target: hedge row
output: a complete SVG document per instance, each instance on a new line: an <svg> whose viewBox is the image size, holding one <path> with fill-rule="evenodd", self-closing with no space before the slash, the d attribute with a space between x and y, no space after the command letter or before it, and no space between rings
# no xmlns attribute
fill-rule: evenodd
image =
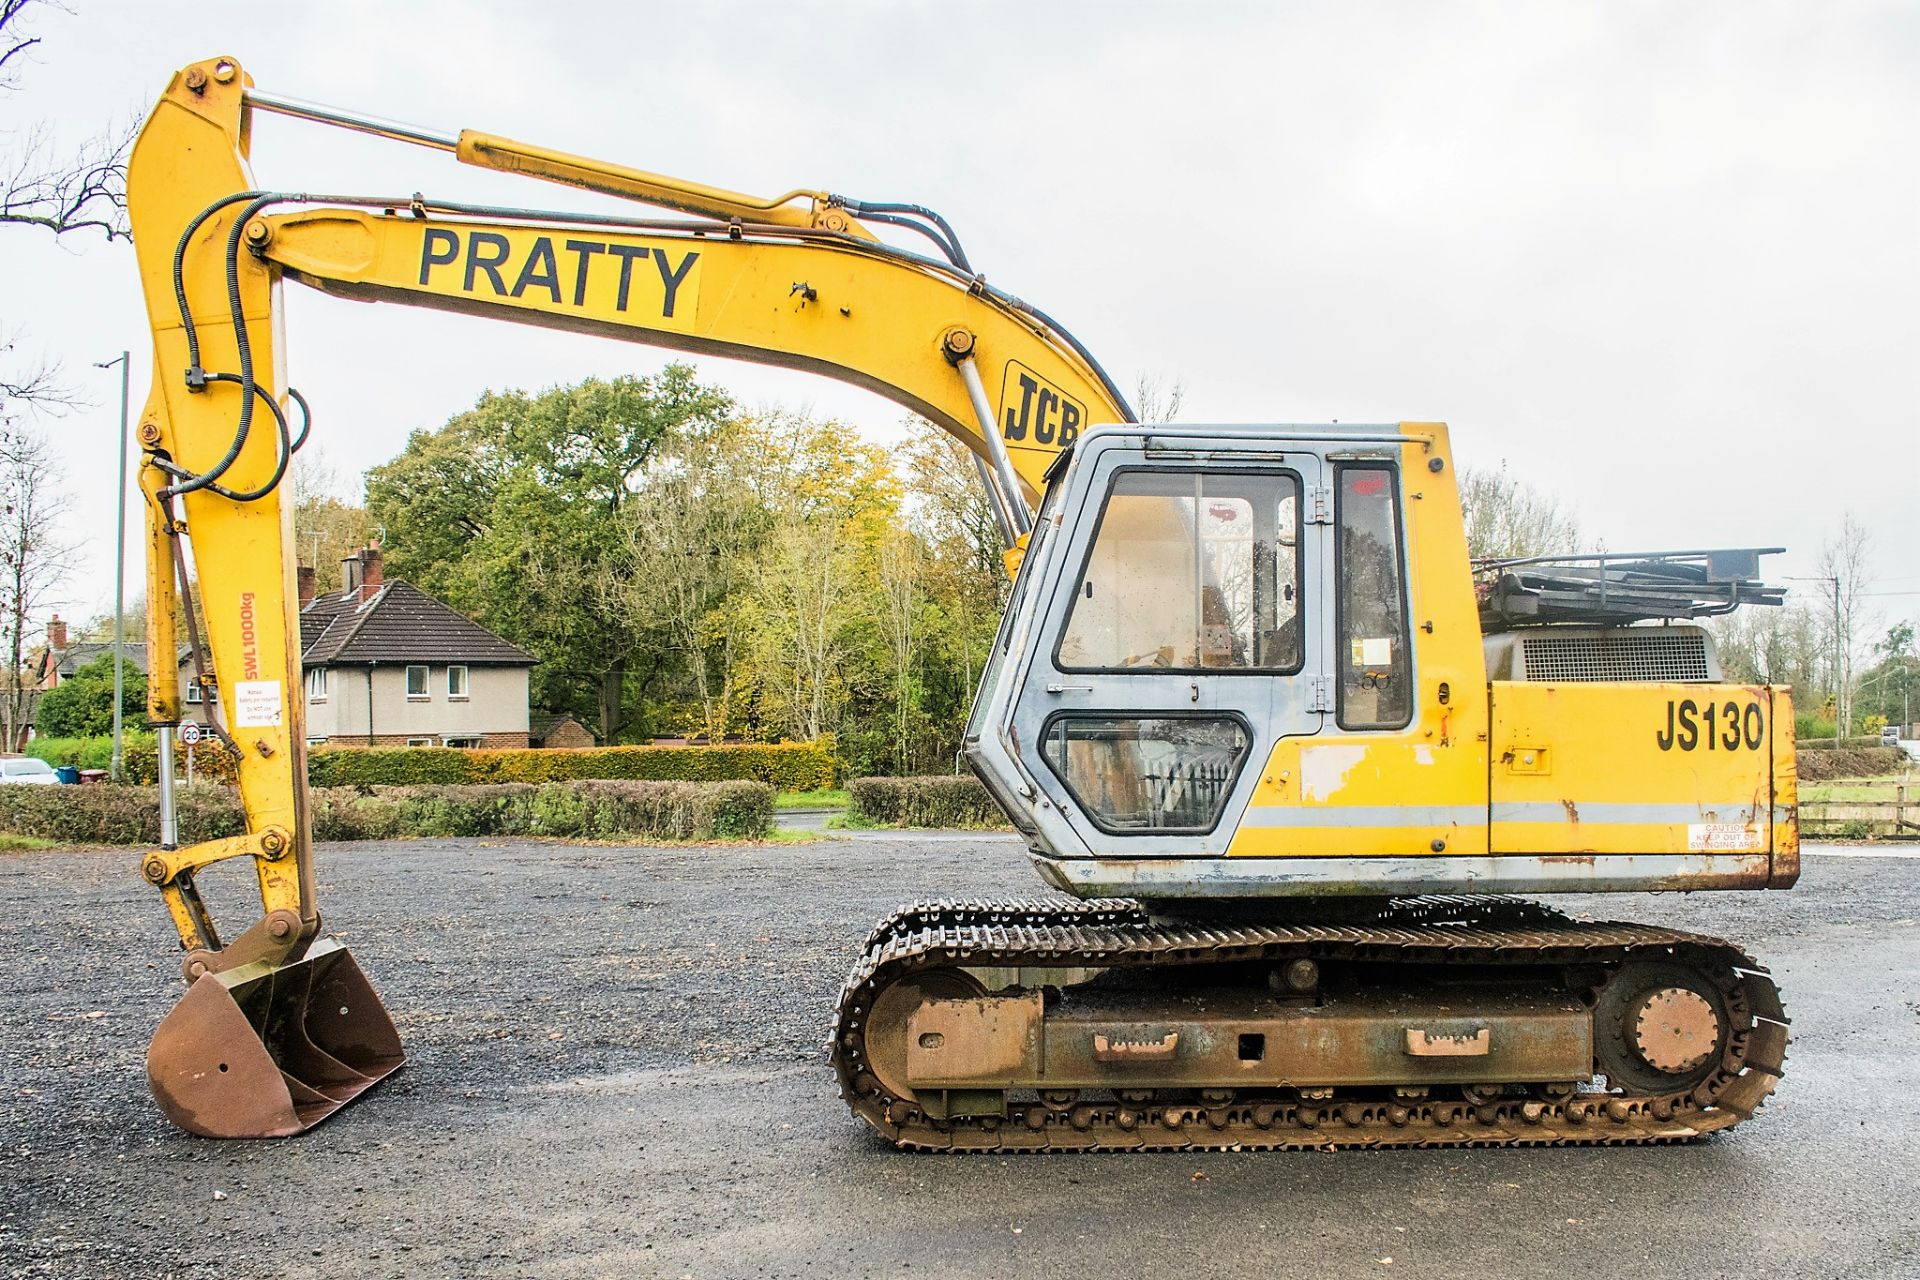
<svg viewBox="0 0 1920 1280"><path fill-rule="evenodd" d="M314 838L321 841L387 839L411 836L533 836L696 839L764 837L773 827L773 792L766 784L741 780L713 783L582 780L539 785L521 784L316 789L310 793ZM158 794L149 787L102 785L78 787L0 786L0 831L75 844L155 844L158 840ZM246 824L235 792L225 787L200 783L177 793L181 842L190 843L243 833Z"/></svg>
<svg viewBox="0 0 1920 1280"><path fill-rule="evenodd" d="M0 831L73 844L157 844L159 837L157 793L152 788L102 784L83 786L0 786ZM198 784L179 788L176 794L176 812L181 842L190 844L244 833L246 825L234 791L220 785Z"/></svg>
<svg viewBox="0 0 1920 1280"><path fill-rule="evenodd" d="M1883 746L1878 734L1869 736L1857 736L1840 739L1829 737L1810 738L1803 737L1797 738L1796 747L1799 753L1840 750L1845 751L1868 749L1879 749Z"/></svg>
<svg viewBox="0 0 1920 1280"><path fill-rule="evenodd" d="M1010 826L1004 814L978 779L971 776L925 776L921 777L871 777L851 780L847 785L850 795L849 818L856 822L902 827L1003 828Z"/></svg>
<svg viewBox="0 0 1920 1280"><path fill-rule="evenodd" d="M691 747L642 746L580 749L319 748L309 753L308 774L311 787L537 783L582 779L670 781L756 780L780 790L809 791L835 785L835 766L830 746L822 742ZM110 763L111 739L103 738L34 739L28 751L52 764L105 769ZM129 734L125 743L126 779L150 786L157 778L157 743L152 734ZM193 752L197 780L233 782L234 758L215 742L207 742ZM185 778L187 750L176 743L176 777Z"/></svg>
<svg viewBox="0 0 1920 1280"><path fill-rule="evenodd" d="M1811 751L1806 751L1804 742L1796 756L1797 774L1800 780L1814 782L1843 778L1868 777L1897 773L1909 765L1909 757L1899 748L1878 746Z"/></svg>
<svg viewBox="0 0 1920 1280"><path fill-rule="evenodd" d="M310 753L308 773L315 787L435 784L452 785L532 783L585 779L711 782L737 780L757 781L781 790L810 791L834 786L834 760L828 747L820 742L689 747L639 746L564 750L530 749L481 750L436 748L323 748Z"/></svg>
<svg viewBox="0 0 1920 1280"><path fill-rule="evenodd" d="M26 752L55 765L68 765L83 769L110 769L112 741L110 736L71 738L36 738L27 743ZM125 778L131 783L150 785L156 781L158 764L157 738L151 733L129 732L123 741ZM236 777L233 757L217 743L209 742L192 752L196 781L232 783ZM176 777L185 780L189 756L188 748L175 742Z"/></svg>

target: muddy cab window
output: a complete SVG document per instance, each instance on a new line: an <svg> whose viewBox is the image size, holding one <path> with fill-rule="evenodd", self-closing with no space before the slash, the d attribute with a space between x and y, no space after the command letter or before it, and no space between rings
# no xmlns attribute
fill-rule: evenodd
<svg viewBox="0 0 1920 1280"><path fill-rule="evenodd" d="M1063 715L1053 718L1043 731L1042 753L1049 766L1100 830L1115 834L1206 832L1214 828L1248 754L1250 739L1243 722L1232 716L1169 715L1157 717Z"/></svg>
<svg viewBox="0 0 1920 1280"><path fill-rule="evenodd" d="M1338 721L1343 728L1398 728L1411 721L1412 679L1406 620L1404 569L1395 468L1384 465L1344 465L1339 468L1336 505L1337 661L1339 666Z"/></svg>
<svg viewBox="0 0 1920 1280"><path fill-rule="evenodd" d="M1060 643L1058 662L1063 670L1096 671L1236 670L1291 671L1300 667L1298 479L1290 473L1135 471L1120 472L1111 485Z"/></svg>

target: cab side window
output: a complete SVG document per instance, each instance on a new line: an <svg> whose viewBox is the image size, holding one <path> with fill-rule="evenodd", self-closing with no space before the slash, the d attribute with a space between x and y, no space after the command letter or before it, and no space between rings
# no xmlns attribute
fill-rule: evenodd
<svg viewBox="0 0 1920 1280"><path fill-rule="evenodd" d="M1338 724L1349 729L1400 728L1411 721L1413 699L1405 591L1405 565L1396 469L1389 465L1343 464L1337 468L1336 529Z"/></svg>

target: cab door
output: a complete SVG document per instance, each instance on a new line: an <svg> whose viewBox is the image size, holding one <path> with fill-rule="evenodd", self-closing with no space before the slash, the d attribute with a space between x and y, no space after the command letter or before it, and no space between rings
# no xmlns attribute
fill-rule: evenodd
<svg viewBox="0 0 1920 1280"><path fill-rule="evenodd" d="M1163 450L1134 437L1112 443L1076 465L1028 616L1022 667L1004 712L1004 742L1028 783L1023 790L1041 844L1060 856L1216 856L1224 852L1277 740L1319 733L1329 701L1322 542L1326 527L1312 518L1325 504L1321 460L1311 453L1266 452L1239 441L1217 453L1200 447Z"/></svg>

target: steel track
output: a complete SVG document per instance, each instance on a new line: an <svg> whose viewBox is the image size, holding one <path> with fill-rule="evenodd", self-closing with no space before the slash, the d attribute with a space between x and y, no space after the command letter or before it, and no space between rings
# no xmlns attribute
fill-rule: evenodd
<svg viewBox="0 0 1920 1280"><path fill-rule="evenodd" d="M1506 898L1452 896L1393 900L1352 913L1340 923L1156 920L1132 900L1010 899L912 903L880 922L842 990L829 1051L849 1107L885 1139L906 1149L997 1152L1634 1144L1686 1141L1732 1127L1753 1114L1783 1075L1788 1022L1774 982L1746 953L1718 939L1644 925L1576 922L1538 904ZM1447 966L1616 966L1635 959L1681 962L1715 983L1725 999L1729 1025L1720 1061L1691 1089L1665 1094L1580 1094L1562 1101L1512 1096L1482 1105L1443 1099L1398 1103L1358 1095L1306 1102L1288 1090L1240 1091L1231 1103L1086 1101L1063 1107L1015 1095L1005 1117L935 1120L908 1099L893 1097L866 1066L865 1015L879 991L907 974L962 967L1099 969L1229 962L1279 963L1298 957L1337 963L1401 964L1428 974Z"/></svg>

